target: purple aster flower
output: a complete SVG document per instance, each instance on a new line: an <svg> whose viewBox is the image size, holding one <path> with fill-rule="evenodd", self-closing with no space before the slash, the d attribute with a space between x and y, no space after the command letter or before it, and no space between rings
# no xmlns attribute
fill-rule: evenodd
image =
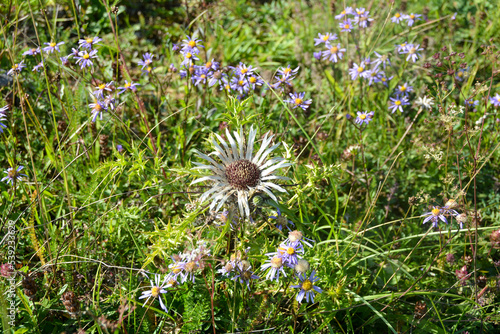
<svg viewBox="0 0 500 334"><path fill-rule="evenodd" d="M494 97L490 97L489 100L490 98L490 103L493 104L494 107L500 107L500 96L497 92Z"/></svg>
<svg viewBox="0 0 500 334"><path fill-rule="evenodd" d="M394 45L396 46L396 50L399 54L403 54L406 53L407 47L408 47L408 43L407 42L403 42L405 43L399 44Z"/></svg>
<svg viewBox="0 0 500 334"><path fill-rule="evenodd" d="M187 259L187 260L179 262L178 262L176 267L174 267L174 273L176 269L177 270L181 270L178 274L181 278L181 283L183 283L189 280L193 283L195 282L195 275L196 271L200 268L200 264L198 263L197 259Z"/></svg>
<svg viewBox="0 0 500 334"><path fill-rule="evenodd" d="M6 116L5 112L8 110L8 106L7 106L0 108L0 133L3 133L3 129L8 127L7 126L3 123L1 121L6 121Z"/></svg>
<svg viewBox="0 0 500 334"><path fill-rule="evenodd" d="M287 277L285 272L284 269L283 262L283 258L279 256L275 253L272 254L275 254L271 256L268 260L269 261L265 263L261 266L261 270L264 271L267 269L269 269L266 275L266 279L279 281L280 272L286 277Z"/></svg>
<svg viewBox="0 0 500 334"><path fill-rule="evenodd" d="M410 15L406 15L405 14L404 19L407 20L408 27L409 26L411 27L414 23L415 21L420 20L422 15L418 14L415 14L411 13Z"/></svg>
<svg viewBox="0 0 500 334"><path fill-rule="evenodd" d="M247 78L248 83L253 90L255 90L257 86L262 86L264 82L262 79L254 75L252 75Z"/></svg>
<svg viewBox="0 0 500 334"><path fill-rule="evenodd" d="M28 56L26 55L34 56L40 53L40 49L39 47L37 48L32 48L28 50L23 53L23 56Z"/></svg>
<svg viewBox="0 0 500 334"><path fill-rule="evenodd" d="M304 244L309 247L312 247L312 244L309 242L315 242L311 239L303 237L303 233L297 230L296 230L289 232L288 237L285 241L286 244L288 242L292 244L297 244L303 249Z"/></svg>
<svg viewBox="0 0 500 334"><path fill-rule="evenodd" d="M307 303L308 302L314 303L315 292L320 293L324 291L317 286L313 284L320 279L314 275L317 273L313 270L309 278L302 274L298 275L301 282L299 285L294 285L291 287L301 289L297 295L296 300L301 303L305 295Z"/></svg>
<svg viewBox="0 0 500 334"><path fill-rule="evenodd" d="M173 44L172 45L172 51L175 52L179 51L180 49L179 45L175 43Z"/></svg>
<svg viewBox="0 0 500 334"><path fill-rule="evenodd" d="M317 51L319 52L314 52L313 55L314 58L318 60L319 60L321 59L322 51Z"/></svg>
<svg viewBox="0 0 500 334"><path fill-rule="evenodd" d="M121 91L117 94L121 94L128 90L130 90L134 92L137 91L136 85L137 86L141 85L140 84L131 82L129 83L126 79L125 82L124 86L117 88Z"/></svg>
<svg viewBox="0 0 500 334"><path fill-rule="evenodd" d="M455 20L457 15L457 12L456 12L452 15L451 20Z"/></svg>
<svg viewBox="0 0 500 334"><path fill-rule="evenodd" d="M403 112L403 106L408 105L409 105L409 103L407 97L403 96L397 96L394 98L390 98L391 102L390 101L391 105L389 106L389 110L393 111L391 112L393 113L398 110L401 112Z"/></svg>
<svg viewBox="0 0 500 334"><path fill-rule="evenodd" d="M357 17L368 14L370 12L367 12L365 8L358 8L354 10L353 14L356 18Z"/></svg>
<svg viewBox="0 0 500 334"><path fill-rule="evenodd" d="M144 69L144 67L148 67L152 64L153 60L152 58L154 58L154 54L149 53L145 53L143 56L143 60L140 60L138 63L139 66L142 66L142 69Z"/></svg>
<svg viewBox="0 0 500 334"><path fill-rule="evenodd" d="M226 79L227 82L227 75L221 71L216 71L209 74L209 87L211 87L215 85L215 84L219 84L221 86L225 85L223 79Z"/></svg>
<svg viewBox="0 0 500 334"><path fill-rule="evenodd" d="M195 86L199 85L201 82L201 84L205 84L209 75L209 69L204 66L196 66L195 68L195 72L192 78Z"/></svg>
<svg viewBox="0 0 500 334"><path fill-rule="evenodd" d="M353 68L349 69L349 75L350 75L352 80L356 80L358 77L363 78L368 78L369 74L369 73L362 64L359 67L355 62L353 65Z"/></svg>
<svg viewBox="0 0 500 334"><path fill-rule="evenodd" d="M397 23L397 24L401 23L404 18L405 18L404 15L399 14L401 13L396 13L391 19L391 20L393 23Z"/></svg>
<svg viewBox="0 0 500 334"><path fill-rule="evenodd" d="M434 206L432 210L430 212L424 213L424 215L422 216L428 217L424 219L423 224L427 223L428 221L432 222L434 227L438 227L438 221L440 220L448 224L448 222L442 211L443 210L438 207Z"/></svg>
<svg viewBox="0 0 500 334"><path fill-rule="evenodd" d="M149 290L143 292L139 299L147 298L143 306L144 307L151 297L159 299L160 307L166 312L168 312L167 308L162 300L161 295L167 293L166 286L167 288L167 282L166 277L161 283L160 280L161 280L160 275L154 273L154 278L152 281L146 274L142 274L147 277L150 281L151 287Z"/></svg>
<svg viewBox="0 0 500 334"><path fill-rule="evenodd" d="M364 123L367 124L372 120L374 113L374 111L368 112L362 112L358 111L357 113L357 117L355 121L356 124L361 125Z"/></svg>
<svg viewBox="0 0 500 334"><path fill-rule="evenodd" d="M269 216L269 218L274 219L276 228L278 228L281 232L283 229L283 227L286 227L290 232L291 230L289 226L290 225L295 226L293 222L282 215L280 210L278 208L277 211L277 216Z"/></svg>
<svg viewBox="0 0 500 334"><path fill-rule="evenodd" d="M70 54L66 57L70 58L68 57L72 57L74 58L79 56L80 50L76 49L77 48L72 48L72 50L71 54Z"/></svg>
<svg viewBox="0 0 500 334"><path fill-rule="evenodd" d="M409 93L413 91L413 86L411 86L406 83L403 84L397 87L396 92L396 94L401 95L403 95L407 97L409 94Z"/></svg>
<svg viewBox="0 0 500 334"><path fill-rule="evenodd" d="M152 71L157 68L155 67L148 66L147 68L141 70L142 74L151 75Z"/></svg>
<svg viewBox="0 0 500 334"><path fill-rule="evenodd" d="M184 57L184 59L181 64L181 66L188 67L189 67L192 65L193 61L196 61L200 59L193 53L188 51L182 53Z"/></svg>
<svg viewBox="0 0 500 334"><path fill-rule="evenodd" d="M210 60L212 61L207 62L204 66L209 70L215 71L219 70L220 66L220 63L215 61L215 59Z"/></svg>
<svg viewBox="0 0 500 334"><path fill-rule="evenodd" d="M124 149L122 145L118 144L117 146L116 144L116 148L118 152L119 153L123 153L124 151Z"/></svg>
<svg viewBox="0 0 500 334"><path fill-rule="evenodd" d="M339 59L342 59L343 55L346 51L346 49L341 47L340 43L339 43L335 46L333 46L327 43L326 45L327 49L327 50L322 52L324 61L325 60L329 60L329 61L337 63Z"/></svg>
<svg viewBox="0 0 500 334"><path fill-rule="evenodd" d="M381 72L380 78L380 82L382 82L387 88L388 86L389 81L394 77L392 76L388 78L385 74L386 73Z"/></svg>
<svg viewBox="0 0 500 334"><path fill-rule="evenodd" d="M352 23L351 19L347 19L340 23L339 22L340 29L341 27L341 32L351 32L352 28Z"/></svg>
<svg viewBox="0 0 500 334"><path fill-rule="evenodd" d="M232 89L231 87L231 83L229 81L227 77L222 77L221 82L219 86L219 88L221 91L224 90L228 93L230 93Z"/></svg>
<svg viewBox="0 0 500 334"><path fill-rule="evenodd" d="M236 66L235 70L235 74L236 76L245 77L251 75L253 75L253 73L255 70L251 65L247 67L244 63L240 62L238 66Z"/></svg>
<svg viewBox="0 0 500 334"><path fill-rule="evenodd" d="M466 99L464 102L465 106L468 108L477 106L479 104L479 100L473 100L473 98L469 99Z"/></svg>
<svg viewBox="0 0 500 334"><path fill-rule="evenodd" d="M196 39L186 35L186 39L181 42L183 42L181 46L182 47L182 51L191 53L192 54L197 54L201 51L197 48L203 48L204 46L200 44L201 40Z"/></svg>
<svg viewBox="0 0 500 334"><path fill-rule="evenodd" d="M236 77L236 76L231 79L231 81L230 86L233 91L236 91L243 95L244 94L248 92L250 88L248 82L244 76Z"/></svg>
<svg viewBox="0 0 500 334"><path fill-rule="evenodd" d="M15 74L19 74L22 70L22 69L26 67L25 63L24 65L24 60L17 64L14 64L11 69L6 74L11 76Z"/></svg>
<svg viewBox="0 0 500 334"><path fill-rule="evenodd" d="M302 93L291 93L289 94L291 98L292 99L284 100L284 102L292 103L292 109L299 107L303 109L305 111L309 106L312 102L312 100L304 100L305 92L300 92Z"/></svg>
<svg viewBox="0 0 500 334"><path fill-rule="evenodd" d="M366 13L355 17L353 21L353 23L358 25L359 27L363 28L367 28L369 23L369 22L373 21L373 18L370 18L368 15L369 12L366 12Z"/></svg>
<svg viewBox="0 0 500 334"><path fill-rule="evenodd" d="M93 90L93 95L97 97L98 98L104 98L104 95L103 95L105 91L110 92L112 91L112 87L113 81L112 81L108 83L102 83L95 87L97 88L94 92Z"/></svg>
<svg viewBox="0 0 500 334"><path fill-rule="evenodd" d="M33 67L32 71L36 71L39 72L44 66L43 62L42 60L39 64Z"/></svg>
<svg viewBox="0 0 500 334"><path fill-rule="evenodd" d="M456 72L455 77L455 79L458 81L463 81L465 77L466 77L468 72L467 73L467 69L460 69Z"/></svg>
<svg viewBox="0 0 500 334"><path fill-rule="evenodd" d="M65 43L66 42L60 42L58 43L52 42L50 43L43 43L48 46L44 48L43 47L43 51L49 54L54 52L54 50L57 50L57 52L60 52L59 47L61 45Z"/></svg>
<svg viewBox="0 0 500 334"><path fill-rule="evenodd" d="M89 38L81 39L79 41L79 48L83 48L92 49L93 45L98 43L98 42L102 41L102 39L98 37L92 37L94 38L87 37Z"/></svg>
<svg viewBox="0 0 500 334"><path fill-rule="evenodd" d="M304 253L304 249L300 243L293 242L289 242L281 243L276 254L280 256L283 260L283 264L292 268L297 264L299 258L301 258L298 253Z"/></svg>
<svg viewBox="0 0 500 334"><path fill-rule="evenodd" d="M410 59L414 62L416 62L416 61L420 55L418 52L420 51L424 51L422 47L421 49L419 44L413 45L415 44L408 44L405 51L400 53L403 54L408 54L406 61L409 61Z"/></svg>
<svg viewBox="0 0 500 334"><path fill-rule="evenodd" d="M315 44L314 45L316 46L322 43L323 43L327 44L328 42L333 41L337 39L337 35L335 34L327 33L323 35L320 33L318 33L318 38L315 38L314 40Z"/></svg>
<svg viewBox="0 0 500 334"><path fill-rule="evenodd" d="M92 122L96 122L95 121L98 115L102 121L102 112L107 110L108 109L104 101L98 100L95 101L95 102L88 105L91 109L92 115Z"/></svg>
<svg viewBox="0 0 500 334"><path fill-rule="evenodd" d="M290 66L288 64L286 68L282 67L277 70L276 76L284 76L289 78L289 80L290 80L294 79L298 72L300 67L298 67L292 70Z"/></svg>
<svg viewBox="0 0 500 334"><path fill-rule="evenodd" d="M385 69L387 64L391 65L391 63L388 55L382 55L376 52L373 53L378 57L371 63L374 64L376 68L377 67L381 64L383 64L383 68Z"/></svg>
<svg viewBox="0 0 500 334"><path fill-rule="evenodd" d="M339 14L335 16L335 19L340 20L350 14L354 14L352 7L347 7Z"/></svg>
<svg viewBox="0 0 500 334"><path fill-rule="evenodd" d="M250 270L251 266L249 262L245 260L242 260L236 268L238 273L231 279L235 280L239 280L241 284L246 283L247 286L250 291L250 280L253 279L259 279L259 276L252 274L254 273Z"/></svg>
<svg viewBox="0 0 500 334"><path fill-rule="evenodd" d="M94 59L97 58L97 50L93 50L89 53L85 50L80 52L78 57L75 57L77 65L78 64L80 63L81 70L82 69L86 67L90 67L93 66L92 60L90 59Z"/></svg>
<svg viewBox="0 0 500 334"><path fill-rule="evenodd" d="M69 56L62 56L64 57L60 57L60 60L63 66L68 66L69 64Z"/></svg>
<svg viewBox="0 0 500 334"><path fill-rule="evenodd" d="M369 73L368 77L369 83L368 83L370 87L375 81L375 83L380 82L382 77L385 76L385 73L376 67L371 70L368 71Z"/></svg>
<svg viewBox="0 0 500 334"><path fill-rule="evenodd" d="M25 174L21 174L20 171L25 167L21 165L16 169L11 167L5 171L3 172L7 174L8 175L1 179L1 183L2 182L6 181L7 184L14 184L14 182L23 180L22 179L22 177L27 177L27 175Z"/></svg>

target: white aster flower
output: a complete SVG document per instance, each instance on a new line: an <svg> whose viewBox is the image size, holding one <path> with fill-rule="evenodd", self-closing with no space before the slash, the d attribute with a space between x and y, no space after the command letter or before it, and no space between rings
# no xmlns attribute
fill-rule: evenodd
<svg viewBox="0 0 500 334"><path fill-rule="evenodd" d="M431 109L434 103L432 97L424 96L425 97L420 97L415 101L416 105L420 106L426 109Z"/></svg>
<svg viewBox="0 0 500 334"><path fill-rule="evenodd" d="M257 191L263 191L275 201L277 200L271 189L286 192L284 188L270 181L275 180L291 180L286 177L274 175L277 170L292 165L281 157L275 157L271 159L267 159L270 153L278 147L279 143L269 147L274 136L269 136L269 131L264 137L260 148L255 155L253 149L257 131L251 126L247 144L245 140L242 130L233 132L234 136L226 129L226 135L229 145L220 135L215 134L222 147L218 144L216 140L212 139L215 151L210 154L218 157L219 162L200 152L196 152L199 157L209 162L211 164L193 163L197 166L192 169L207 169L212 171L213 175L201 177L193 181L190 185L205 181L210 181L214 184L210 189L203 193L200 199L201 204L208 199L212 200L210 210L218 211L230 197L236 198L241 216L250 217L250 208L248 202L249 198Z"/></svg>

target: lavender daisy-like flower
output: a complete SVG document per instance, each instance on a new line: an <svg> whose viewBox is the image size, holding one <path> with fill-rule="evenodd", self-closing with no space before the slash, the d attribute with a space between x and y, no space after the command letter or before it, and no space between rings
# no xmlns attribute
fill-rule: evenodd
<svg viewBox="0 0 500 334"><path fill-rule="evenodd" d="M347 7L339 14L335 16L335 19L340 20L350 14L354 14L352 7Z"/></svg>
<svg viewBox="0 0 500 334"><path fill-rule="evenodd" d="M424 51L422 47L421 49L419 44L413 45L415 44L408 44L404 52L400 52L403 54L408 54L407 58L406 59L408 62L410 59L414 62L416 62L416 61L420 55L418 52L420 51Z"/></svg>
<svg viewBox="0 0 500 334"><path fill-rule="evenodd" d="M79 40L79 48L83 48L92 49L94 45L101 41L102 41L102 39L98 37L92 37L94 38L87 37L87 38Z"/></svg>
<svg viewBox="0 0 500 334"><path fill-rule="evenodd" d="M300 67L294 68L296 69L291 69L290 65L286 65L288 66L286 68L282 67L277 70L276 76L279 76L288 77L290 81L291 80L294 79L298 72Z"/></svg>
<svg viewBox="0 0 500 334"><path fill-rule="evenodd" d="M278 169L291 166L285 159L278 157L267 159L270 153L277 148L279 144L269 147L273 137L267 133L264 137L260 148L254 155L254 144L257 131L251 126L247 144L241 130L233 132L234 136L226 129L227 142L220 135L214 134L222 146L222 148L213 137L212 142L216 150L211 154L218 157L218 161L200 152L196 152L199 157L209 162L208 166L194 161L195 169L207 169L213 171L212 175L202 177L193 181L191 185L208 180L213 183L212 187L202 194L198 202L202 203L208 199L212 200L210 210L218 211L230 199L237 202L241 216L250 217L250 208L247 200L257 191L263 191L275 201L277 200L271 189L286 192L284 188L270 181L275 180L290 180L289 178L275 175Z"/></svg>
<svg viewBox="0 0 500 334"><path fill-rule="evenodd" d="M197 54L201 51L197 48L204 48L204 46L200 44L202 41L186 35L186 39L182 41L181 48L182 46L182 51L188 52L192 54Z"/></svg>
<svg viewBox="0 0 500 334"><path fill-rule="evenodd" d="M491 105L492 103L494 107L500 107L500 96L497 92L495 95L495 96L489 98Z"/></svg>
<svg viewBox="0 0 500 334"><path fill-rule="evenodd" d="M23 53L23 56L28 56L26 55L34 56L40 53L40 49L39 47L37 48L32 48L28 50Z"/></svg>
<svg viewBox="0 0 500 334"><path fill-rule="evenodd" d="M385 74L385 73L376 67L369 71L368 80L369 81L368 83L370 87L374 82L376 83L381 81L381 79Z"/></svg>
<svg viewBox="0 0 500 334"><path fill-rule="evenodd" d="M479 100L475 100L472 98L468 99L466 99L464 103L467 108L471 108L477 106L479 104Z"/></svg>
<svg viewBox="0 0 500 334"><path fill-rule="evenodd" d="M251 66L252 65L248 66L243 63L241 62L234 68L235 70L235 74L236 76L245 77L251 75L253 75L253 73L255 70L256 69Z"/></svg>
<svg viewBox="0 0 500 334"><path fill-rule="evenodd" d="M422 19L419 17L423 16L421 14L417 14L411 13L410 15L406 15L403 17L406 21L407 19L407 25L411 27L415 22L416 21Z"/></svg>
<svg viewBox="0 0 500 334"><path fill-rule="evenodd" d="M67 58L71 57L75 58L79 56L80 50L76 49L77 48L72 48L72 52L67 56Z"/></svg>
<svg viewBox="0 0 500 334"><path fill-rule="evenodd" d="M215 85L215 84L219 84L221 86L225 85L223 79L227 79L227 75L221 71L214 71L213 73L209 74L209 87L211 87Z"/></svg>
<svg viewBox="0 0 500 334"><path fill-rule="evenodd" d="M160 295L167 293L166 287L167 283L166 278L161 282L160 275L154 273L154 278L152 281L146 274L142 274L147 277L150 281L151 287L149 290L143 292L139 299L147 298L143 306L144 307L151 298L155 299L158 298L159 300L160 306L165 312L169 312L163 301Z"/></svg>
<svg viewBox="0 0 500 334"><path fill-rule="evenodd" d="M174 267L174 270L179 270L180 268L181 272L178 274L181 278L181 283L183 283L187 281L188 280L194 283L195 281L195 275L196 271L201 267L196 259L189 259L185 261L183 261L178 263L176 267Z"/></svg>
<svg viewBox="0 0 500 334"><path fill-rule="evenodd" d="M3 133L3 129L8 127L7 126L7 125L3 123L2 122L2 121L6 121L6 116L5 111L7 111L8 107L9 106L5 106L5 107L0 108L0 133Z"/></svg>
<svg viewBox="0 0 500 334"><path fill-rule="evenodd" d="M26 173L25 175L19 172L25 167L21 165L16 169L11 167L4 171L7 175L1 179L1 183L5 181L8 185L9 183L13 185L15 181L21 181L23 177L27 177Z"/></svg>
<svg viewBox="0 0 500 334"><path fill-rule="evenodd" d="M408 105L409 105L408 98L404 96L397 96L394 98L390 98L391 102L390 101L391 105L389 106L389 110L393 113L398 110L401 112L403 112L403 106Z"/></svg>
<svg viewBox="0 0 500 334"><path fill-rule="evenodd" d="M369 12L364 12L366 13L355 17L353 21L353 23L358 25L359 27L363 28L367 28L369 23L369 22L373 21L373 18L371 18L368 16Z"/></svg>
<svg viewBox="0 0 500 334"><path fill-rule="evenodd" d="M69 56L63 56L59 58L61 59L60 60L63 66L68 66L69 64Z"/></svg>
<svg viewBox="0 0 500 334"><path fill-rule="evenodd" d="M197 54L187 51L185 52L183 52L184 59L181 64L181 66L189 67L192 65L193 61L196 61L200 59L195 55Z"/></svg>
<svg viewBox="0 0 500 334"><path fill-rule="evenodd" d="M312 102L312 100L304 100L305 92L300 92L302 93L291 93L289 94L291 98L287 100L284 100L284 102L288 102L288 103L292 104L292 109L294 109L298 107L302 108L305 112L307 109Z"/></svg>
<svg viewBox="0 0 500 334"><path fill-rule="evenodd" d="M283 262L283 258L278 255L276 254L278 253L271 253L272 256L269 258L268 262L264 263L261 267L261 270L264 271L268 269L266 276L266 279L279 281L280 273L281 273L286 277L287 277L285 272L284 269Z"/></svg>
<svg viewBox="0 0 500 334"><path fill-rule="evenodd" d="M249 86L254 90L255 90L257 86L262 86L264 82L263 80L256 76L252 75L253 76L249 76L247 79Z"/></svg>
<svg viewBox="0 0 500 334"><path fill-rule="evenodd" d="M406 83L403 84L397 87L396 92L396 94L401 95L403 95L407 97L409 94L409 93L413 91L413 86L411 86Z"/></svg>
<svg viewBox="0 0 500 334"><path fill-rule="evenodd" d="M353 63L353 68L349 69L349 75L350 75L352 80L356 80L358 77L363 78L367 78L369 75L368 71L367 71L363 65L362 63L359 67L356 63Z"/></svg>
<svg viewBox="0 0 500 334"><path fill-rule="evenodd" d="M103 114L102 113L102 112L107 110L108 109L104 101L98 100L95 101L95 102L88 105L91 109L92 115L92 122L96 122L95 121L98 115L102 121Z"/></svg>
<svg viewBox="0 0 500 334"><path fill-rule="evenodd" d="M401 15L401 14L397 12L391 19L392 22L397 24L401 23L404 18L404 15Z"/></svg>
<svg viewBox="0 0 500 334"><path fill-rule="evenodd" d="M269 218L273 219L276 221L274 223L277 229L278 228L281 232L285 226L290 232L291 230L289 226L290 225L295 226L293 222L282 215L280 210L278 208L277 210L277 215L275 216L270 216Z"/></svg>
<svg viewBox="0 0 500 334"><path fill-rule="evenodd" d="M342 59L343 55L346 51L346 49L341 47L340 43L339 43L335 46L333 46L327 43L326 45L327 49L327 50L322 52L323 58L324 59L333 62L337 63L339 59Z"/></svg>
<svg viewBox="0 0 500 334"><path fill-rule="evenodd" d="M455 77L455 79L458 81L463 81L465 77L466 77L468 72L467 73L467 69L460 69L456 72Z"/></svg>
<svg viewBox="0 0 500 334"><path fill-rule="evenodd" d="M249 84L245 77L243 76L238 77L234 76L231 80L230 86L233 91L236 91L243 95L244 94L246 94L249 90L250 89Z"/></svg>
<svg viewBox="0 0 500 334"><path fill-rule="evenodd" d="M382 64L384 69L385 69L387 64L390 65L391 65L391 63L388 55L382 55L376 52L373 53L378 57L376 59L372 61L372 64L374 64L376 69L380 64Z"/></svg>
<svg viewBox="0 0 500 334"><path fill-rule="evenodd" d="M353 25L352 27L352 23L351 19L345 19L343 22L339 23L340 29L341 27L341 32L351 32Z"/></svg>
<svg viewBox="0 0 500 334"><path fill-rule="evenodd" d="M61 45L65 43L66 42L60 42L58 43L52 42L50 43L43 43L48 46L44 48L43 47L43 51L49 54L54 52L54 50L57 50L57 52L60 52L59 47Z"/></svg>
<svg viewBox="0 0 500 334"><path fill-rule="evenodd" d="M315 42L314 46L316 46L323 43L327 44L328 42L333 41L337 39L337 35L335 34L327 33L323 35L320 33L318 33L318 38L315 38L314 41Z"/></svg>
<svg viewBox="0 0 500 334"><path fill-rule="evenodd" d="M196 86L200 84L205 84L209 75L209 69L204 66L196 66L195 71L195 72L192 78L194 82L195 87Z"/></svg>
<svg viewBox="0 0 500 334"><path fill-rule="evenodd" d="M142 69L146 68L144 67L149 67L152 63L153 62L154 54L149 53L145 53L143 56L143 60L140 60L138 63L139 66L142 66Z"/></svg>
<svg viewBox="0 0 500 334"><path fill-rule="evenodd" d="M301 247L303 248L304 244L305 245L309 247L313 247L311 243L309 242L314 242L312 239L306 238L303 236L302 232L298 231L299 230L295 230L290 232L289 233L288 237L285 241L285 243L289 242L293 244L298 244L300 248Z"/></svg>
<svg viewBox="0 0 500 334"><path fill-rule="evenodd" d="M118 94L121 94L128 90L133 91L133 92L137 91L136 85L137 86L141 85L140 84L131 82L129 83L126 79L125 82L124 86L117 88L120 90Z"/></svg>
<svg viewBox="0 0 500 334"><path fill-rule="evenodd" d="M26 67L25 63L24 65L24 60L17 64L14 64L11 69L6 74L11 76L15 74L19 74L22 70L22 69Z"/></svg>
<svg viewBox="0 0 500 334"><path fill-rule="evenodd" d="M356 124L361 125L364 123L367 124L372 120L374 113L374 111L368 112L362 112L358 111L357 113L357 117L355 121Z"/></svg>
<svg viewBox="0 0 500 334"><path fill-rule="evenodd" d="M430 212L424 213L423 217L428 217L424 219L423 224L427 223L428 221L432 222L434 227L438 227L438 221L440 220L448 224L448 222L442 211L443 210L438 207L434 206L432 210Z"/></svg>
<svg viewBox="0 0 500 334"><path fill-rule="evenodd" d="M151 74L154 69L156 69L156 67L153 67L150 66L146 67L147 68L141 70L141 72L142 74L151 75Z"/></svg>
<svg viewBox="0 0 500 334"><path fill-rule="evenodd" d="M322 51L316 51L318 52L313 52L313 57L318 60L320 60L322 55Z"/></svg>
<svg viewBox="0 0 500 334"><path fill-rule="evenodd" d="M291 84L291 80L295 78L291 76L283 76L279 77L275 76L275 79L278 81L271 85L272 88L277 89L283 89L285 85L289 86L293 85Z"/></svg>
<svg viewBox="0 0 500 334"><path fill-rule="evenodd" d="M299 276L301 283L297 285L293 285L292 287L301 289L297 295L296 299L300 304L305 296L307 302L314 303L315 292L320 293L324 291L317 286L313 284L320 279L316 275L316 271L315 273L314 269L308 279L306 275L300 274Z"/></svg>
<svg viewBox="0 0 500 334"><path fill-rule="evenodd" d="M388 86L388 84L391 79L392 81L393 76L389 77L386 76L385 73L381 72L380 78L380 82L382 82L387 88Z"/></svg>
<svg viewBox="0 0 500 334"><path fill-rule="evenodd" d="M32 71L34 71L39 72L44 66L43 61L41 61L41 62L33 67Z"/></svg>
<svg viewBox="0 0 500 334"><path fill-rule="evenodd" d="M356 17L367 14L368 13L365 8L356 8L353 12L352 14Z"/></svg>
<svg viewBox="0 0 500 334"><path fill-rule="evenodd" d="M89 67L93 66L92 60L90 59L94 59L97 58L97 50L92 50L89 54L86 49L85 51L80 52L78 57L75 57L77 65L78 64L80 64L81 69L86 68L84 67Z"/></svg>
<svg viewBox="0 0 500 334"><path fill-rule="evenodd" d="M399 54L403 54L406 53L407 47L408 47L408 43L407 42L403 42L405 43L399 44L394 45L396 46L396 50Z"/></svg>
<svg viewBox="0 0 500 334"><path fill-rule="evenodd" d="M112 81L108 83L102 83L97 86L95 91L93 91L93 95L97 97L98 98L104 98L104 92L111 92L112 90L111 86L112 88L113 81Z"/></svg>
<svg viewBox="0 0 500 334"><path fill-rule="evenodd" d="M220 66L220 63L215 61L215 59L211 59L213 60L209 61L204 65L208 70L215 71L219 70Z"/></svg>
<svg viewBox="0 0 500 334"><path fill-rule="evenodd" d="M283 243L278 247L278 251L277 253L283 260L283 264L288 266L292 268L296 265L300 257L297 253L302 253L305 251L300 243L292 242L288 241L288 242Z"/></svg>
<svg viewBox="0 0 500 334"><path fill-rule="evenodd" d="M247 286L250 291L250 280L253 279L259 279L259 276L255 275L251 269L252 268L249 262L245 260L242 260L236 268L238 273L231 279L235 280L239 280L240 284L246 283Z"/></svg>

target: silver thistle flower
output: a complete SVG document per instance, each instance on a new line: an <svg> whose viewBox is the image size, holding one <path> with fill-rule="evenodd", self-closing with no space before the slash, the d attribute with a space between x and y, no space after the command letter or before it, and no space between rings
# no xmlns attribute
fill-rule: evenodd
<svg viewBox="0 0 500 334"><path fill-rule="evenodd" d="M269 147L273 137L267 133L264 137L260 148L255 155L253 149L257 131L251 126L247 144L240 128L240 133L233 131L234 138L226 128L226 135L228 143L219 135L215 134L222 147L217 142L214 137L212 141L215 151L210 154L218 157L219 162L196 150L197 155L211 164L193 163L197 166L192 169L207 169L212 171L213 175L201 177L193 181L191 185L205 181L213 181L213 186L199 197L201 204L208 199L212 200L210 210L218 211L231 196L237 201L241 216L250 217L250 208L248 202L249 198L257 191L263 191L277 202L276 196L271 192L272 188L281 192L287 192L283 187L269 181L276 180L291 180L286 177L274 175L277 170L292 165L281 157L275 157L271 159L267 159L270 153L278 147L279 143Z"/></svg>

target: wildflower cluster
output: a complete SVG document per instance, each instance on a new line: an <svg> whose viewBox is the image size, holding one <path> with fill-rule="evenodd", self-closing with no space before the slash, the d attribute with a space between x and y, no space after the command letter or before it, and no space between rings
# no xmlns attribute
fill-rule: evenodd
<svg viewBox="0 0 500 334"><path fill-rule="evenodd" d="M426 217L423 222L423 224L430 222L434 225L432 226L436 228L438 227L438 222L441 221L448 224L448 219L445 217L455 217L458 222L461 230L463 228L463 224L468 220L465 214L459 214L455 209L459 207L458 203L455 200L451 199L445 203L444 207L434 206L431 211L424 213L423 217Z"/></svg>

